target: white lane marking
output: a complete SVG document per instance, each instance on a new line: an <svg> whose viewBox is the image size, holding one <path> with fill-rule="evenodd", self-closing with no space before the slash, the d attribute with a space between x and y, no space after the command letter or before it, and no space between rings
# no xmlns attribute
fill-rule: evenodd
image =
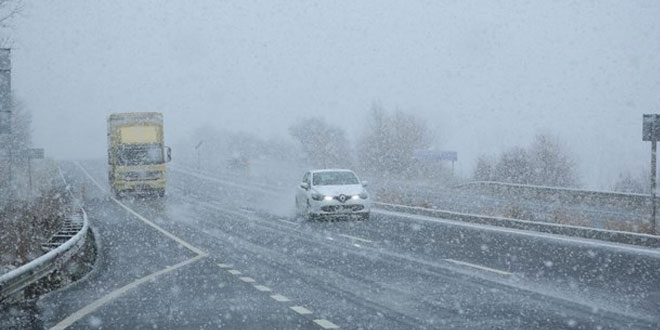
<svg viewBox="0 0 660 330"><path fill-rule="evenodd" d="M312 314L312 311L309 310L302 306L291 306L290 308L298 313L302 315L305 315Z"/></svg>
<svg viewBox="0 0 660 330"><path fill-rule="evenodd" d="M271 289L265 286L261 285L254 285L254 287L258 290L262 292L268 292L272 291Z"/></svg>
<svg viewBox="0 0 660 330"><path fill-rule="evenodd" d="M476 264L474 264L466 262L453 259L443 259L443 260L456 264L474 268L482 270L491 272L502 275L512 275L512 273L492 268Z"/></svg>
<svg viewBox="0 0 660 330"><path fill-rule="evenodd" d="M136 217L140 220L153 228L157 230L166 236L180 244L198 255L206 255L206 253L195 247L178 237L158 226L127 206L125 204L113 197L111 199L120 206ZM76 162L77 165L96 186L101 190L105 192L105 190L91 175L79 162Z"/></svg>
<svg viewBox="0 0 660 330"><path fill-rule="evenodd" d="M252 283L256 282L253 278L249 277L240 277L240 281L241 280L247 283Z"/></svg>
<svg viewBox="0 0 660 330"><path fill-rule="evenodd" d="M229 272L229 273L233 275L237 275L241 274L241 272L237 270L231 269L227 271Z"/></svg>
<svg viewBox="0 0 660 330"><path fill-rule="evenodd" d="M353 246L360 248L361 246L361 245L354 243Z"/></svg>
<svg viewBox="0 0 660 330"><path fill-rule="evenodd" d="M281 222L292 225L298 227L299 225L298 223L283 219L277 219Z"/></svg>
<svg viewBox="0 0 660 330"><path fill-rule="evenodd" d="M148 220L124 204L118 200L113 197L112 200L132 214L150 226L159 231L168 237L195 253L199 255L206 255L206 253L183 240L167 231L162 228L154 223Z"/></svg>
<svg viewBox="0 0 660 330"><path fill-rule="evenodd" d="M373 243L373 241L371 240L366 239L358 237L345 234L337 234L340 236L351 239L352 240L360 241L366 243Z"/></svg>
<svg viewBox="0 0 660 330"><path fill-rule="evenodd" d="M646 248L636 247L623 244L610 243L582 238L584 239L573 238L556 234L534 232L502 227L469 223L458 220L451 220L420 215L409 214L391 211L372 209L374 213L411 219L413 220L438 223L452 226L456 226L472 228L480 230L484 230L501 232L518 235L527 236L565 242L573 244L594 246L620 250L657 257L660 257L660 249Z"/></svg>
<svg viewBox="0 0 660 330"><path fill-rule="evenodd" d="M329 240L333 240L335 239L329 236L327 236L326 239Z"/></svg>
<svg viewBox="0 0 660 330"><path fill-rule="evenodd" d="M232 266L228 264L219 263L221 264L217 264L220 268L224 269L228 269L233 267Z"/></svg>
<svg viewBox="0 0 660 330"><path fill-rule="evenodd" d="M195 257L182 262L175 265L156 272L135 281L115 290L108 294L100 298L69 316L51 328L49 330L63 330L70 326L77 321L93 312L103 305L119 297L128 291L133 289L144 283L152 281L159 276L173 271L203 258L203 255L199 255Z"/></svg>
<svg viewBox="0 0 660 330"><path fill-rule="evenodd" d="M318 319L313 321L318 324L320 326L325 329L339 329L339 326L325 319Z"/></svg>
<svg viewBox="0 0 660 330"><path fill-rule="evenodd" d="M130 283L96 300L70 315L50 329L53 330L61 330L65 329L87 315L93 312L105 304L117 298L140 285L153 280L159 276L173 271L205 257L206 253L196 248L179 238L170 233L148 220L119 201L113 198L116 203L124 208L143 222L197 254L195 257L153 273ZM74 162L83 172L102 192L107 192L91 175L79 162Z"/></svg>
<svg viewBox="0 0 660 330"><path fill-rule="evenodd" d="M282 295L277 294L275 295L271 295L270 297L275 300L279 302L289 302L290 300L290 299Z"/></svg>

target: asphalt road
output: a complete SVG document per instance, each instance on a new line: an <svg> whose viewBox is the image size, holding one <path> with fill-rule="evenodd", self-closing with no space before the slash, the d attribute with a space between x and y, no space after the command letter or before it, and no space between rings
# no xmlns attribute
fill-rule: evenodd
<svg viewBox="0 0 660 330"><path fill-rule="evenodd" d="M46 328L97 329L320 329L337 327L349 329L660 329L660 251L615 244L482 226L376 210L370 221L332 221L306 222L292 216L293 188L270 189L268 185L245 177L201 175L189 170L171 170L166 199L109 199L106 168L102 161L60 164L67 180L75 187L85 187L88 213L101 247L95 270L79 283L41 298L38 305L39 317Z"/></svg>

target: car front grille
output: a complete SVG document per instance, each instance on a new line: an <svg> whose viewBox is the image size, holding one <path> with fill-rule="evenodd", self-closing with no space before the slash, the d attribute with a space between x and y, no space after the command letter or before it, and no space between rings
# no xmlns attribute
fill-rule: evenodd
<svg viewBox="0 0 660 330"><path fill-rule="evenodd" d="M364 205L328 205L326 206L322 206L321 209L322 211L327 212L350 211L354 211L352 212L360 211L364 209Z"/></svg>

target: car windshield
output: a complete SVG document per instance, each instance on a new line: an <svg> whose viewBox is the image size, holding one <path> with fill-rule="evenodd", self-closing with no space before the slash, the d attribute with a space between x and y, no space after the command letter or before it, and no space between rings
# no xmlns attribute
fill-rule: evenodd
<svg viewBox="0 0 660 330"><path fill-rule="evenodd" d="M360 184L357 178L352 172L342 171L338 171L334 172L321 172L313 173L313 186L336 185L351 185Z"/></svg>
<svg viewBox="0 0 660 330"><path fill-rule="evenodd" d="M141 144L139 145L125 145L119 146L117 155L118 165L143 165L160 164L164 161L162 145L154 144Z"/></svg>

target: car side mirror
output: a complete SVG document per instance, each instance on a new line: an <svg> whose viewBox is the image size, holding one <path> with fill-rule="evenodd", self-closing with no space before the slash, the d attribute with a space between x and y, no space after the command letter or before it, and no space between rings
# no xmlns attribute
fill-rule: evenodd
<svg viewBox="0 0 660 330"><path fill-rule="evenodd" d="M171 149L170 147L166 147L167 161L167 162L171 162L172 158L171 153Z"/></svg>
<svg viewBox="0 0 660 330"><path fill-rule="evenodd" d="M308 190L309 188L309 183L304 182L300 184L300 188L305 189L303 190Z"/></svg>
<svg viewBox="0 0 660 330"><path fill-rule="evenodd" d="M361 183L363 187L367 187L368 185L368 181L364 180L366 181L362 181Z"/></svg>

